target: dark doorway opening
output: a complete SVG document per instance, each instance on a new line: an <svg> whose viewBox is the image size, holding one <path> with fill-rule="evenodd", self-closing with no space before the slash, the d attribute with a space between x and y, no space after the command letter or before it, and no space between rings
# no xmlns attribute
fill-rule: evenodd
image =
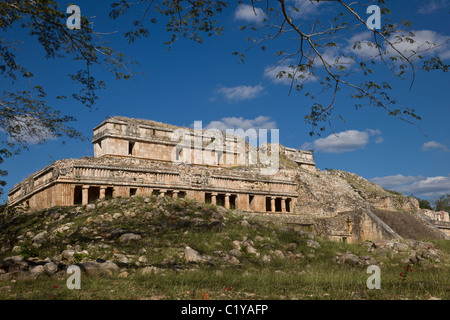
<svg viewBox="0 0 450 320"><path fill-rule="evenodd" d="M235 208L236 210L236 203L237 195L230 195L229 199L230 203L230 209L234 210Z"/></svg>
<svg viewBox="0 0 450 320"><path fill-rule="evenodd" d="M109 199L113 197L113 191L114 191L113 187L107 187L105 190L105 198Z"/></svg>
<svg viewBox="0 0 450 320"><path fill-rule="evenodd" d="M82 186L75 186L74 191L74 205L77 205L82 204Z"/></svg>
<svg viewBox="0 0 450 320"><path fill-rule="evenodd" d="M250 210L254 210L254 197L253 195L249 195L249 208Z"/></svg>
<svg viewBox="0 0 450 320"><path fill-rule="evenodd" d="M271 212L271 199L270 197L266 197L266 210L267 212Z"/></svg>
<svg viewBox="0 0 450 320"><path fill-rule="evenodd" d="M218 194L216 197L216 204L219 206L224 206L225 202L225 194Z"/></svg>
<svg viewBox="0 0 450 320"><path fill-rule="evenodd" d="M275 211L278 212L282 212L281 201L283 200L280 198L276 198L275 201Z"/></svg>
<svg viewBox="0 0 450 320"><path fill-rule="evenodd" d="M89 187L88 192L88 203L92 203L98 200L100 196L100 187Z"/></svg>
<svg viewBox="0 0 450 320"><path fill-rule="evenodd" d="M137 188L130 188L130 192L128 193L130 193L130 197L133 196L135 196L137 193Z"/></svg>
<svg viewBox="0 0 450 320"><path fill-rule="evenodd" d="M134 153L134 149L135 143L133 142L129 142L128 147L128 155L133 155Z"/></svg>

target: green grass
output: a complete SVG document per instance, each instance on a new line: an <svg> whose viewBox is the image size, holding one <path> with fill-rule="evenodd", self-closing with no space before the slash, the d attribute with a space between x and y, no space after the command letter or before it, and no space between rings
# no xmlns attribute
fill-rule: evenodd
<svg viewBox="0 0 450 320"><path fill-rule="evenodd" d="M149 203L145 203L143 198L136 197L131 199L114 199L98 206L95 210L76 215L74 207L56 209L65 216L59 220L58 215L46 215L45 210L14 216L2 216L0 235L2 243L8 239L13 239L30 230L36 233L42 230L47 221L49 231L70 222L75 223L69 231L54 235L54 238L40 248L34 248L28 238L10 244L22 246L23 255L36 256L42 259L53 256L66 249L67 245L76 245L89 252L88 256L76 253L73 263L101 258L113 260L114 252L133 256L131 264L135 263L138 257L145 256L149 264L161 268L162 272L150 275L142 275L137 268L128 268L128 278L108 277L90 277L82 274L80 290L68 290L65 284L67 275L38 278L34 280L0 281L0 299L200 299L207 296L211 299L427 299L432 296L444 299L450 299L450 274L449 269L450 241L432 240L436 247L444 253L441 263L428 262L414 266L404 282L400 276L404 266L403 260L409 253L393 255L368 252L365 245L333 242L326 239L316 239L322 247L313 251L306 245L307 237L288 232L282 232L280 226L253 218L246 218L251 226L242 226L243 217L230 211L226 213L226 228L216 229L205 227L181 226L177 217L200 218L208 222L217 207L183 199L173 200L166 199L161 204L153 197ZM185 263L183 253L185 247L190 246L202 254L217 257L218 252L228 252L233 248L233 240L242 241L246 237L253 242L261 257L246 253L244 249L238 265L217 261L197 265ZM381 290L369 290L366 286L367 275L366 267L337 264L333 259L336 255L349 251L357 255L369 255L376 259L381 269ZM97 235L109 233L116 228L127 229L142 236L142 241L125 245L114 239L95 240ZM262 264L259 258L276 250L286 253L286 245L294 243L296 247L293 253L302 254L303 258L274 258L267 264ZM160 212L149 220L142 219L146 212ZM163 215L166 211L179 214L174 218ZM109 218L117 211L123 215L117 219ZM14 254L7 251L0 255L0 259ZM106 246L93 248L91 244L101 244ZM134 217L126 216L125 212L134 213Z"/></svg>
<svg viewBox="0 0 450 320"><path fill-rule="evenodd" d="M425 270L414 267L405 283L400 280L401 265L397 266L381 267L381 290L367 290L366 285L367 275L364 268L355 269L347 266L338 267L325 263L311 263L310 272L300 273L306 267L302 264L293 264L280 262L268 267L253 267L249 273L245 273L246 268L224 268L218 273L216 268L203 266L193 271L178 271L168 270L160 274L145 276L138 274L132 275L126 279L82 276L81 290L68 290L65 285L65 278L48 278L31 281L18 281L14 283L1 283L0 299L166 299L200 299L202 293L207 293L210 299L427 299L432 296L448 300L448 275L438 270ZM284 273L274 272L281 269ZM58 288L52 289L57 284Z"/></svg>

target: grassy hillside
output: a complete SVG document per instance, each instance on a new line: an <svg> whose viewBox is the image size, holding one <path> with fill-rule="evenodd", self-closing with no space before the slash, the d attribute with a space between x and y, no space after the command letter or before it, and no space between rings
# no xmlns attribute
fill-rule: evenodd
<svg viewBox="0 0 450 320"><path fill-rule="evenodd" d="M449 263L450 246L448 241L420 242L416 241L398 242L383 241L354 244L335 243L292 228L253 218L245 218L239 213L185 199L131 197L112 199L81 207L54 208L45 210L5 212L0 215L0 299L395 299L404 298L409 299L450 298ZM75 264L82 266L93 260L100 267L106 265L103 261L112 261L117 268L97 275L82 274L80 291L66 289L66 267ZM367 265L376 264L381 268L381 290L370 290L366 288ZM53 272L49 265L57 265Z"/></svg>

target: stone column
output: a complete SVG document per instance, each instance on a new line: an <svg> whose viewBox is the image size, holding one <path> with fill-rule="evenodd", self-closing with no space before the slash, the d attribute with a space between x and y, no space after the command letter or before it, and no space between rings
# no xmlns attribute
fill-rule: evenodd
<svg viewBox="0 0 450 320"><path fill-rule="evenodd" d="M211 196L211 204L216 205L217 203L217 193L212 193Z"/></svg>
<svg viewBox="0 0 450 320"><path fill-rule="evenodd" d="M230 194L225 194L225 207L226 209L230 209Z"/></svg>
<svg viewBox="0 0 450 320"><path fill-rule="evenodd" d="M89 186L83 186L82 189L82 205L84 205L88 204L88 194Z"/></svg>
<svg viewBox="0 0 450 320"><path fill-rule="evenodd" d="M164 197L166 192L165 190L160 190L159 196L162 197Z"/></svg>
<svg viewBox="0 0 450 320"><path fill-rule="evenodd" d="M105 197L105 195L106 187L102 186L101 185L100 190L99 199L104 199Z"/></svg>
<svg viewBox="0 0 450 320"><path fill-rule="evenodd" d="M178 195L179 191L178 190L174 190L173 193L173 198L176 199L178 198Z"/></svg>
<svg viewBox="0 0 450 320"><path fill-rule="evenodd" d="M282 197L281 202L281 210L284 214L286 211L286 197Z"/></svg>
<svg viewBox="0 0 450 320"><path fill-rule="evenodd" d="M275 197L271 197L270 200L271 198L270 202L271 200L271 212L275 212Z"/></svg>

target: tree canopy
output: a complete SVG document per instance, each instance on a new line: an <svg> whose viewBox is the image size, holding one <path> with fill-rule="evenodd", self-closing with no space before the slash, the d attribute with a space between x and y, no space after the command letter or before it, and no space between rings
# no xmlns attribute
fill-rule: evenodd
<svg viewBox="0 0 450 320"><path fill-rule="evenodd" d="M302 7L296 7L297 1L283 0L238 1L240 5L251 6L257 19L240 28L246 35L248 44L245 50L229 52L242 62L246 62L246 52L257 49L268 53L268 43L274 43L269 52L274 55L274 63L277 77L290 79L291 84L289 92L296 91L312 100L303 120L311 127L311 136L331 128L334 120L345 121L339 112L342 107L335 104L337 94L348 94L355 100L354 107L358 109L367 105L384 110L386 114L416 125L420 118L414 107L404 105L396 99L389 81L381 81L375 76L380 72L388 72L398 78L408 79L412 88L417 71L448 71L448 65L444 64L438 56L430 56L429 52L441 44L432 42L420 43L415 40L411 21L390 21L390 0L333 1L334 18L330 21L317 20L307 26L299 17ZM71 123L77 119L48 104L48 95L63 100L71 97L87 108L92 108L98 100L97 92L108 85L92 71L94 66L101 66L113 74L116 79L131 79L135 73L132 69L133 62L93 31L92 22L87 17L81 16L81 28L70 30L65 23L69 15L55 0L5 0L0 3L0 74L11 82L11 87L0 92L0 130L2 137L0 151L0 161L27 148L30 136L40 142L56 137L82 139L82 135ZM163 43L170 48L182 37L202 44L206 37L219 36L225 31L220 19L226 8L236 2L217 0L145 0L133 1L121 0L103 4L113 20L122 17L129 18L129 29L121 31L129 43L151 36L150 30L155 24L163 25L167 33L167 40ZM18 44L9 34L17 28L21 28L36 39L45 52L44 58L72 60L75 70L67 76L82 88L68 97L56 92L48 92L42 84L33 82L33 70L28 70L16 57L15 51ZM382 19L380 29L373 29L361 14L371 5L379 6ZM20 78L30 79L33 85L31 90L13 90L15 82ZM343 39L353 40L352 50L343 50ZM366 32L364 37L352 38L356 30ZM314 91L309 87L312 82L319 85L319 90ZM142 13L139 18L130 14L131 10Z"/></svg>

